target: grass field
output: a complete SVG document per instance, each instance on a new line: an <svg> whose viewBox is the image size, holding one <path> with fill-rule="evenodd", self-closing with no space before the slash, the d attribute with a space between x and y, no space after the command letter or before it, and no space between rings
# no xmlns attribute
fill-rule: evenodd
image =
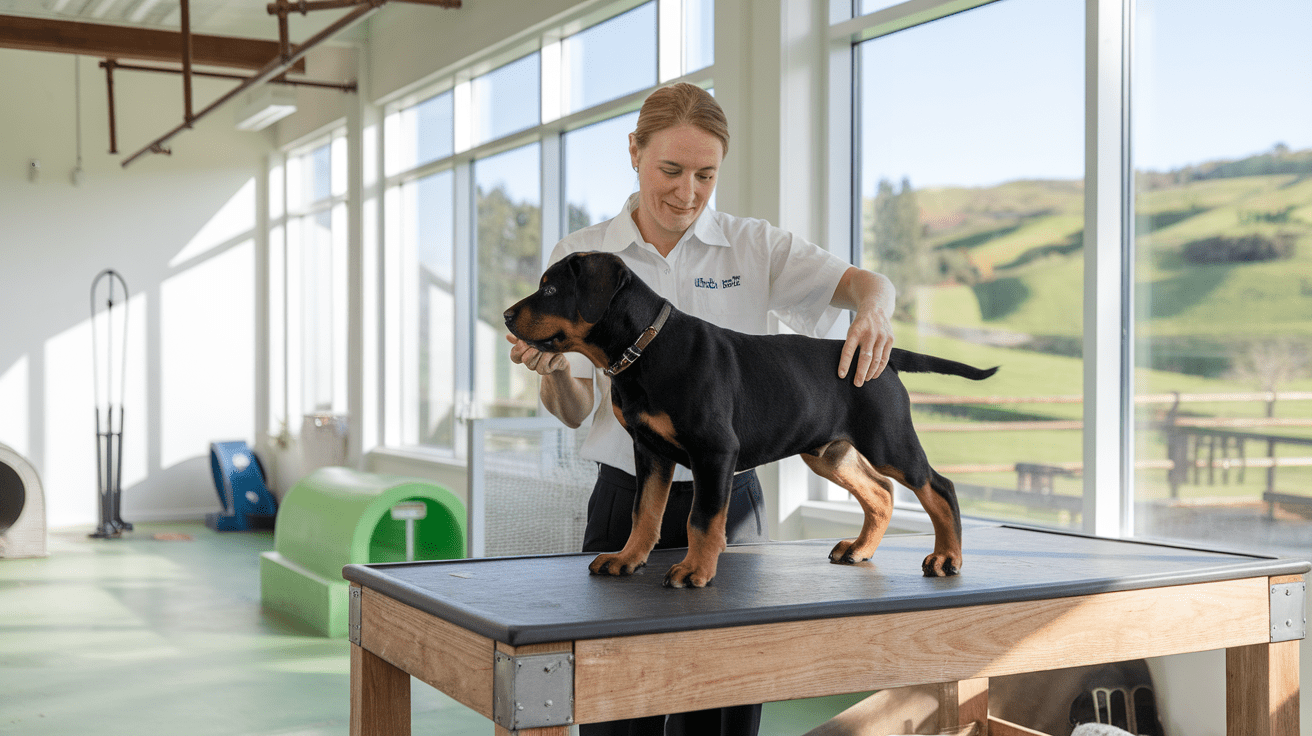
<svg viewBox="0 0 1312 736"><path fill-rule="evenodd" d="M1259 389L1256 376L1241 377L1235 370L1257 346L1274 341L1287 345L1293 365L1277 386L1280 391L1312 391L1312 374L1306 369L1312 338L1312 165L1305 171L1196 179L1178 173L1141 175L1137 199L1135 298L1136 394L1245 392ZM998 375L980 384L948 376L918 375L903 378L911 391L948 395L1030 397L1083 393L1083 185L1068 181L1017 181L986 188L917 189L922 228L920 246L926 254L950 251L968 257L976 278L917 286L915 321L896 324L897 345L984 366L1002 365ZM1082 433L1079 429L921 433L922 441L934 465L1078 462L1082 456ZM1020 403L995 406L917 407L917 425L1081 418L1081 404ZM1266 470L1249 468L1240 483L1237 469L1208 483L1206 472L1178 489L1181 500L1216 504L1259 498L1266 486ZM1229 247L1245 239L1285 245L1272 260L1199 262L1207 247ZM1189 403L1180 409L1190 415L1217 417L1263 417L1263 401ZM1079 523L1067 515L981 501L967 512L1059 524ZM1165 469L1138 470L1135 495L1141 500L1170 498ZM1312 468L1280 468L1276 476L1276 491L1312 496ZM1144 427L1137 431L1138 459L1166 458L1164 432ZM1016 488L1015 472L956 474L953 480L1001 488ZM1271 153L1246 161L1221 163L1211 169L1238 172L1290 169L1271 165ZM1312 400L1277 404L1275 417L1312 418ZM1057 477L1055 492L1078 497L1082 491L1080 477ZM1312 428L1249 429L1289 437L1312 437ZM1278 457L1312 456L1312 447L1279 446ZM1140 407L1140 425L1167 406ZM1247 456L1265 456L1266 443L1249 442ZM1312 152L1296 152L1297 160L1312 163Z"/></svg>

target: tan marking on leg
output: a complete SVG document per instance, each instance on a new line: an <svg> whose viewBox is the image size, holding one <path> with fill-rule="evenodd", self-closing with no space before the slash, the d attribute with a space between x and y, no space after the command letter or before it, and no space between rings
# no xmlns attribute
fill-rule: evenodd
<svg viewBox="0 0 1312 736"><path fill-rule="evenodd" d="M593 574L627 575L644 566L650 553L659 540L661 524L671 485L671 478L652 473L646 479L638 506L633 515L631 532L624 548L619 553L598 555L588 567Z"/></svg>
<svg viewBox="0 0 1312 736"><path fill-rule="evenodd" d="M620 425L626 430L628 430L628 424L624 417L620 407L612 402L612 407L613 413Z"/></svg>
<svg viewBox="0 0 1312 736"><path fill-rule="evenodd" d="M711 520L707 530L703 531L689 523L687 528L688 532L689 548L685 558L670 569L662 583L667 587L705 587L715 576L718 565L718 557L727 547L727 535L726 531L728 502Z"/></svg>
<svg viewBox="0 0 1312 736"><path fill-rule="evenodd" d="M814 455L801 455L805 463L817 474L841 486L854 496L864 511L863 527L856 539L840 541L830 553L830 561L837 563L853 564L869 559L877 548L889 525L893 503L893 489L891 481L882 475L847 441L831 443L818 449Z"/></svg>
<svg viewBox="0 0 1312 736"><path fill-rule="evenodd" d="M957 518L947 500L935 491L928 480L920 488L908 484L902 471L891 466L879 467L880 471L911 489L931 519L935 533L935 544L934 551L926 557L922 565L924 574L933 577L941 577L953 575L960 571L963 563L963 556L961 540L957 530Z"/></svg>
<svg viewBox="0 0 1312 736"><path fill-rule="evenodd" d="M639 413L639 419L646 427L662 438L676 447L683 449L676 438L676 433L670 416L665 413L650 414L646 413Z"/></svg>

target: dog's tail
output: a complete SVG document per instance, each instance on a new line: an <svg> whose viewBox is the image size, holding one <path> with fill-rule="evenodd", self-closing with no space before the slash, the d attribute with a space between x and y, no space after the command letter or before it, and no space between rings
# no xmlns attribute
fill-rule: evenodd
<svg viewBox="0 0 1312 736"><path fill-rule="evenodd" d="M987 369L982 369L958 362L930 355L913 352L893 347L888 365L900 372L915 373L936 373L960 376L972 380L983 380L993 375L998 370L997 366Z"/></svg>

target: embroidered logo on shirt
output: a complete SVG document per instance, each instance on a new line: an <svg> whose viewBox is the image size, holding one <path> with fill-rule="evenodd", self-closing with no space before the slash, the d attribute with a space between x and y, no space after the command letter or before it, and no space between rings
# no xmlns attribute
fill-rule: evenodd
<svg viewBox="0 0 1312 736"><path fill-rule="evenodd" d="M725 279L705 278L699 277L694 279L694 287L704 289L724 289L736 287L741 285L741 275L736 275Z"/></svg>

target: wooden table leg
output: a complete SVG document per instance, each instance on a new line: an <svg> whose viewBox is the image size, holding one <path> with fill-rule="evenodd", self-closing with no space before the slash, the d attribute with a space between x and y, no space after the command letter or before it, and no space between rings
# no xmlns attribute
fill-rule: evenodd
<svg viewBox="0 0 1312 736"><path fill-rule="evenodd" d="M350 669L350 736L410 736L411 730L410 675L358 645L351 644Z"/></svg>
<svg viewBox="0 0 1312 736"><path fill-rule="evenodd" d="M1299 683L1299 640L1268 644L1260 644L1226 649L1227 733L1231 736L1298 736L1300 725Z"/></svg>
<svg viewBox="0 0 1312 736"><path fill-rule="evenodd" d="M946 733L975 723L975 736L988 736L988 678L978 678L941 684L940 689L939 730Z"/></svg>

